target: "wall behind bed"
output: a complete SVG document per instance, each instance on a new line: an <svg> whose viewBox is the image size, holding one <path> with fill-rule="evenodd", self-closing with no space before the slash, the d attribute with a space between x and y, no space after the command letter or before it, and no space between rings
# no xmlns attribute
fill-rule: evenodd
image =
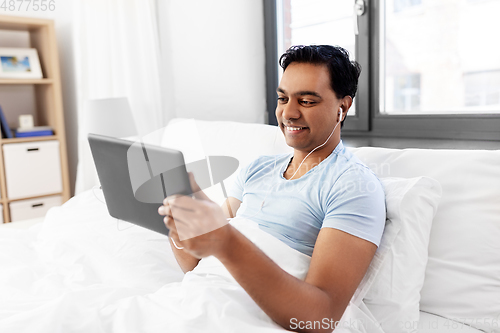
<svg viewBox="0 0 500 333"><path fill-rule="evenodd" d="M266 103L263 2L254 0L157 0L159 27L160 31L162 60L165 65L163 76L163 104L166 112L173 117L192 118L207 120L228 120L246 122L264 123L265 119Z"/></svg>

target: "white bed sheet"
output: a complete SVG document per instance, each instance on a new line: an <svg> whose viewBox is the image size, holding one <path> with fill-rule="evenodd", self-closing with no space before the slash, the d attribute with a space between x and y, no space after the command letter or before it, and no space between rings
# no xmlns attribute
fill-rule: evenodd
<svg viewBox="0 0 500 333"><path fill-rule="evenodd" d="M44 217L38 217L40 218L36 218L25 220L8 223L1 223L0 226L0 233L3 228L28 229L33 226L44 221Z"/></svg>
<svg viewBox="0 0 500 333"><path fill-rule="evenodd" d="M417 326L418 330L418 333L476 333L480 333L484 331L482 331L456 321L432 314L426 312L420 311L420 318L419 322Z"/></svg>
<svg viewBox="0 0 500 333"><path fill-rule="evenodd" d="M180 270L171 251L168 239L164 236L110 217L104 204L98 200L91 190L72 199L64 205L50 210L44 222L25 230L6 228L0 229L0 332L219 332L281 332L286 331L270 320L215 258L204 259L194 271L184 276ZM310 258L287 246L254 226L241 231L260 247L285 270L300 278L305 278ZM342 328L335 332L359 332L382 333L365 310L351 304L344 315ZM238 227L252 224L231 222Z"/></svg>

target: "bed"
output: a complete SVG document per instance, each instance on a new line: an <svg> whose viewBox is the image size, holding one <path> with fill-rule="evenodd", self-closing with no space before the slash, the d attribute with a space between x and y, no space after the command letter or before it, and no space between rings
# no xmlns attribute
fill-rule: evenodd
<svg viewBox="0 0 500 333"><path fill-rule="evenodd" d="M102 192L96 187L77 195L61 206L50 209L43 222L35 220L0 227L0 332L281 332L287 331L271 321L213 257L204 259L194 271L184 275L178 266L165 236L110 217L107 212ZM351 148L355 153L382 178L386 194L388 217L382 242L366 275L355 294L335 332L364 332L377 333L408 332L499 332L500 307L495 300L499 300L498 256L489 257L478 251L486 268L464 272L460 267L460 257L454 259L458 270L452 272L458 281L447 286L438 281L442 272L439 267L454 270L446 256L439 257L440 248L433 242L441 244L446 226L439 218L450 203L448 183L437 175L412 173L417 167L406 168L407 175L399 174L398 164L404 159L398 150L379 151L369 148ZM234 156L243 165L259 155L289 151L272 126L229 122L211 122L177 119L169 124L159 144L183 150L187 163L208 156ZM294 256L281 242L275 242L248 221L236 220L230 221L260 247L285 270L301 279L306 276L308 261ZM499 250L493 239L499 239L496 205L481 222L488 230L471 231L469 236L476 237L479 232L484 242L469 246L468 251ZM475 306L453 301L453 290L463 290L460 279L467 279L462 275L477 275L479 270L483 276L470 285L484 285L474 296ZM220 205L224 199L220 185L216 184L205 192ZM484 160L495 165L500 161L500 152L492 152ZM495 202L488 197L499 193L496 188L477 199L484 203ZM493 169L489 167L481 171L492 182ZM234 173L223 182L228 188L234 178ZM450 305L437 310L443 300ZM390 163L393 169L384 169L384 163ZM466 203L473 203L476 199L465 198ZM460 319L462 313L469 313L469 317ZM201 143L203 149L191 149ZM406 150L406 154L420 153Z"/></svg>

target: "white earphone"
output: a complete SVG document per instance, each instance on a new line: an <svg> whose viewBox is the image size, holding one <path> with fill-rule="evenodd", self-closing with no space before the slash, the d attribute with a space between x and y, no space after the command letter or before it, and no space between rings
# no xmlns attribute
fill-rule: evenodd
<svg viewBox="0 0 500 333"><path fill-rule="evenodd" d="M295 172L288 180L288 181L292 180L295 175L299 170L301 166L303 163L307 158L311 154L317 149L325 145L329 140L335 131L337 127L340 123L342 118L342 115L341 117L343 111L342 106L339 110L338 114L339 116L339 120L334 127L334 128L329 136L326 141L322 144L313 149L302 161L299 165L299 166Z"/></svg>

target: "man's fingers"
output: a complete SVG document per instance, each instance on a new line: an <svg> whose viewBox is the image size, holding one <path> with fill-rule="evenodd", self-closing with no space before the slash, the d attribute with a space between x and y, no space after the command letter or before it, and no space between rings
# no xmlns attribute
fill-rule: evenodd
<svg viewBox="0 0 500 333"><path fill-rule="evenodd" d="M197 204L194 199L189 196L182 196L181 195L177 196L168 197L165 199L168 199L169 207L173 214L177 214L182 212L181 211L193 213L196 212L196 208Z"/></svg>
<svg viewBox="0 0 500 333"><path fill-rule="evenodd" d="M167 228L169 229L169 233L175 232L177 235L177 226L175 222L172 218L166 217L164 218L164 222Z"/></svg>
<svg viewBox="0 0 500 333"><path fill-rule="evenodd" d="M165 206L169 206L170 201L174 200L177 196L178 195L170 195L172 196L167 196L163 201L163 205Z"/></svg>
<svg viewBox="0 0 500 333"><path fill-rule="evenodd" d="M188 224L184 221L178 218L175 218L171 215L169 215L164 218L164 222L169 229L173 228L177 228L177 226L184 225Z"/></svg>
<svg viewBox="0 0 500 333"><path fill-rule="evenodd" d="M166 227L174 229L180 240L184 240L196 237L217 229L228 223L224 217L221 210L221 215L210 219L210 214L213 210L213 206L220 210L220 207L211 201L194 199L188 196L176 196L172 198L168 197L168 208L164 208L170 217L166 220Z"/></svg>
<svg viewBox="0 0 500 333"><path fill-rule="evenodd" d="M190 197L186 196L170 196L165 199L165 201L168 201L161 210L165 216L163 221L168 229L176 230L177 233L179 228L184 229L188 228L188 221L192 220L193 215L196 214L196 210L193 206L194 199Z"/></svg>
<svg viewBox="0 0 500 333"><path fill-rule="evenodd" d="M192 213L196 211L195 210L191 208L183 206L173 204L172 207L173 209L177 211L179 209L183 211L190 212Z"/></svg>
<svg viewBox="0 0 500 333"><path fill-rule="evenodd" d="M163 205L158 208L158 213L161 215L166 215L170 214L170 207Z"/></svg>
<svg viewBox="0 0 500 333"><path fill-rule="evenodd" d="M165 225L167 226L167 228L171 229L172 225L171 222L173 222L173 218L169 215L165 216L163 220Z"/></svg>
<svg viewBox="0 0 500 333"><path fill-rule="evenodd" d="M178 225L182 225L185 224L184 220L183 220L178 217L174 217L174 215L170 213L171 214L166 214L163 220L166 226L170 229L175 228L176 229Z"/></svg>
<svg viewBox="0 0 500 333"><path fill-rule="evenodd" d="M169 235L170 237L174 237L176 240L180 239L179 234L184 236L181 238L186 239L191 237L187 237L184 235L190 235L189 227L185 224L181 223L176 223L179 221L174 221L173 219L169 218L166 217L165 225L170 230Z"/></svg>

